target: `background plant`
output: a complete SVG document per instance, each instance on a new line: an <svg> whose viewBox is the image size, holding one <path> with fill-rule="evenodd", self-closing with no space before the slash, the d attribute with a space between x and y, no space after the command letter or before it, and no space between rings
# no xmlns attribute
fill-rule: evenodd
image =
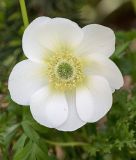
<svg viewBox="0 0 136 160"><path fill-rule="evenodd" d="M115 30L117 40L115 53L112 57L113 61L118 65L124 75L125 85L121 90L114 93L114 101L113 106L108 115L95 124L89 124L74 132L60 132L54 129L45 128L34 121L29 110L29 107L20 107L11 100L7 87L8 75L15 64L25 58L21 46L21 40L24 29L24 27L20 9L19 2L15 0L10 1L8 0L1 0L0 3L0 159L3 160L61 160L65 159L68 160L136 160L136 80L136 15L135 17L136 9L136 0L79 0L37 0L26 0L26 2L30 23L35 17L46 15L44 16L54 17L59 16L68 18L77 22L81 26L91 23L98 23L109 26Z"/></svg>

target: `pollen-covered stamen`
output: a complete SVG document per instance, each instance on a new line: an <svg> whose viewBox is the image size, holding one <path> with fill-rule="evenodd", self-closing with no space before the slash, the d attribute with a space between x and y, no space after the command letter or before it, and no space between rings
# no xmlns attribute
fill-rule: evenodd
<svg viewBox="0 0 136 160"><path fill-rule="evenodd" d="M48 66L47 71L48 76L50 84L53 89L61 90L63 91L70 90L77 87L83 83L85 78L83 72L83 65L82 60L78 58L71 54L65 53L57 54L59 53L55 54L54 54L47 59Z"/></svg>

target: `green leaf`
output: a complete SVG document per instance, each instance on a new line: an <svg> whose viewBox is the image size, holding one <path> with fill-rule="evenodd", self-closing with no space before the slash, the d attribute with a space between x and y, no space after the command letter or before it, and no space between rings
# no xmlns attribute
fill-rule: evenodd
<svg viewBox="0 0 136 160"><path fill-rule="evenodd" d="M19 147L18 152L17 151L13 159L16 160L29 160L27 159L31 153L33 144L32 141L29 141L26 145L25 147L20 149Z"/></svg>
<svg viewBox="0 0 136 160"><path fill-rule="evenodd" d="M39 138L40 138L36 131L31 127L27 121L23 121L22 124L22 126L26 135L33 141L37 143L39 142Z"/></svg>
<svg viewBox="0 0 136 160"><path fill-rule="evenodd" d="M7 128L6 133L5 131L4 140L6 141L4 141L7 146L10 142L12 138L15 134L17 129L20 125L21 124L16 124L12 126Z"/></svg>
<svg viewBox="0 0 136 160"><path fill-rule="evenodd" d="M130 42L126 42L122 44L117 47L115 53L113 55L113 59L115 57L116 58L120 58L126 53L124 52L129 46Z"/></svg>
<svg viewBox="0 0 136 160"><path fill-rule="evenodd" d="M41 160L46 159L48 160L48 155L47 151L43 151L37 144L34 145L35 149L34 147L35 151L35 155L37 159L37 160Z"/></svg>
<svg viewBox="0 0 136 160"><path fill-rule="evenodd" d="M13 147L13 150L18 150L18 148L21 149L23 148L27 138L28 137L24 134L22 134L22 135L18 140Z"/></svg>

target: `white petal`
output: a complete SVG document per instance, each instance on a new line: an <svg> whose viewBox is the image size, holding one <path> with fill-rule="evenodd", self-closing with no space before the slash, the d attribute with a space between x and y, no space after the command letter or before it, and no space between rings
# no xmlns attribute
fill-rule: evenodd
<svg viewBox="0 0 136 160"><path fill-rule="evenodd" d="M40 31L40 28L45 26L50 20L51 22L51 19L47 17L40 17L38 18L37 18L31 22L29 26L28 26L24 32L22 41L22 45L24 53L28 58L34 61L40 62L44 61L47 54L51 52L50 50L41 45L41 44L38 39L38 35Z"/></svg>
<svg viewBox="0 0 136 160"><path fill-rule="evenodd" d="M80 47L79 47L77 52L79 52L81 54L100 54L108 56L108 57L112 55L115 49L115 36L113 31L109 28L101 25L95 24L90 24L92 25L88 25L83 28L84 36L84 37L81 43Z"/></svg>
<svg viewBox="0 0 136 160"><path fill-rule="evenodd" d="M56 51L56 49L61 49L65 51L65 49L74 49L81 41L83 37L83 33L81 28L74 22L73 22L70 20L63 18L53 18L52 20L43 27L41 27L39 28L38 37L37 37L42 45L46 47L47 48L51 49L52 51Z"/></svg>
<svg viewBox="0 0 136 160"><path fill-rule="evenodd" d="M76 23L64 18L57 18L51 19L47 17L40 17L33 21L27 28L24 33L23 37L23 41L22 43L24 52L27 57L34 61L38 61L43 62L46 58L47 54L51 53L52 52L60 52L60 48L62 51L74 49L81 41L83 37L83 32L82 30Z"/></svg>
<svg viewBox="0 0 136 160"><path fill-rule="evenodd" d="M86 72L91 75L93 74L94 75L99 75L104 77L108 80L113 91L115 90L113 89L118 89L123 86L123 77L120 71L114 62L107 58L107 57L101 55L95 54L93 54L89 56L88 55L87 59L90 60L89 65Z"/></svg>
<svg viewBox="0 0 136 160"><path fill-rule="evenodd" d="M79 116L82 120L86 122L90 121L90 119L94 112L94 105L91 93L89 89L90 88L85 87L79 90L77 90L76 97L76 105L77 111L79 115Z"/></svg>
<svg viewBox="0 0 136 160"><path fill-rule="evenodd" d="M67 100L68 104L69 111L68 115L68 119L66 120L64 124L56 128L56 129L64 131L72 131L76 130L84 125L86 122L84 122L79 118L76 108L75 93L71 93L70 95L70 93L66 93Z"/></svg>
<svg viewBox="0 0 136 160"><path fill-rule="evenodd" d="M12 71L9 78L8 85L8 86L11 96L12 99L19 104L24 105L29 105L29 100L33 93L42 87L47 84L46 76L44 72L45 65L37 64L29 60L25 60L15 65L15 66Z"/></svg>
<svg viewBox="0 0 136 160"><path fill-rule="evenodd" d="M67 118L68 114L68 105L64 94L51 94L49 91L48 87L45 87L35 93L31 98L30 106L31 112L35 120L41 124L48 127L53 128L58 126L64 123Z"/></svg>
<svg viewBox="0 0 136 160"><path fill-rule="evenodd" d="M103 77L97 76L91 76L90 79L89 84L89 88L85 88L81 90L78 91L76 97L76 104L78 113L80 117L83 121L90 122L95 122L99 120L101 118L108 112L112 105L112 93L109 85L107 81Z"/></svg>

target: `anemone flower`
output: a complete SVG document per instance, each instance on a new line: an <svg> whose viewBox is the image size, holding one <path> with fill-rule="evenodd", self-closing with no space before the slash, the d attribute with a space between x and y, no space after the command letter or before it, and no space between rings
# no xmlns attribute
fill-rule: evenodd
<svg viewBox="0 0 136 160"><path fill-rule="evenodd" d="M11 97L15 102L21 105L30 105L30 109L33 117L40 124L50 128L56 128L57 130L68 131L73 131L79 128L89 122L95 122L102 118L110 109L112 105L112 93L123 85L123 77L117 66L109 58L113 53L115 49L115 37L114 33L110 28L96 24L91 24L81 28L73 21L63 18L56 18L40 17L36 19L28 26L24 32L22 42L22 47L25 55L28 59L22 61L15 65L10 75L8 85Z"/></svg>

